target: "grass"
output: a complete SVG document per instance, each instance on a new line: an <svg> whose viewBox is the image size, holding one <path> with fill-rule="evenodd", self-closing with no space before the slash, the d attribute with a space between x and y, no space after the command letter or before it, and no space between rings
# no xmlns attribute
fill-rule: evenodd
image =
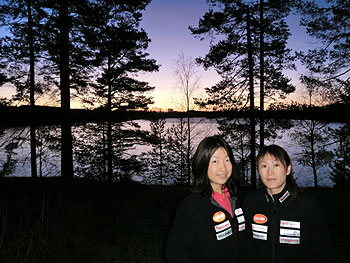
<svg viewBox="0 0 350 263"><path fill-rule="evenodd" d="M117 262L165 262L163 255L166 238L177 207L181 199L188 193L188 189L183 187L159 186L149 186L132 183L107 184L81 180L67 182L57 179L33 180L29 178L1 178L0 183L0 258L2 263L13 262L39 263L44 262L84 263ZM350 252L346 250L350 245L347 239L350 233L350 228L348 223L350 219L350 210L349 206L350 194L346 189L305 189L308 193L320 200L328 217L334 245L339 262L350 262Z"/></svg>

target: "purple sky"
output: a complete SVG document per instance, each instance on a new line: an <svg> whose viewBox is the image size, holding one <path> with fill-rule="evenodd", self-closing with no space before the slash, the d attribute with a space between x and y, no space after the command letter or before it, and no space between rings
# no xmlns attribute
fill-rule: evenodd
<svg viewBox="0 0 350 263"><path fill-rule="evenodd" d="M148 81L151 85L156 87L152 94L155 101L155 107L170 108L175 108L174 102L175 94L179 92L175 89L176 84L176 80L174 72L175 66L175 61L182 52L185 57L191 57L194 59L199 56L203 56L209 51L209 42L195 39L188 28L190 26L197 26L199 19L207 10L208 6L205 0L153 0L146 8L141 25L146 31L152 40L147 51L150 55L150 57L156 59L158 64L162 64L159 72L144 75L140 74L139 78ZM198 67L198 75L200 78L200 86L203 88L212 85L219 81L220 77L212 70L207 72ZM200 89L198 94L204 93L204 89Z"/></svg>
<svg viewBox="0 0 350 263"><path fill-rule="evenodd" d="M148 74L140 74L139 78L143 80L148 81L151 85L156 87L152 94L155 101L155 107L170 108L176 107L174 103L175 94L180 92L175 88L176 80L174 74L175 61L181 52L187 57L195 58L199 56L203 56L208 52L209 46L209 42L195 39L187 27L191 26L197 26L199 20L208 9L208 5L205 0L153 0L146 8L141 25L147 32L152 41L147 51L150 55L150 57L156 59L158 64L162 64L159 72ZM307 36L304 28L299 27L299 18L292 16L287 19L292 35L289 40L289 46L294 50L306 50L315 44ZM198 74L201 79L201 90L198 95L204 94L204 88L212 85L218 82L220 78L213 70L209 72L199 68ZM293 79L294 85L299 85L298 76L303 73L303 69L299 66L297 72L288 72L288 76ZM300 97L301 88L293 98Z"/></svg>
<svg viewBox="0 0 350 263"><path fill-rule="evenodd" d="M177 95L180 91L176 89L176 80L174 72L175 66L175 61L182 52L185 57L191 57L194 59L200 56L204 56L209 51L209 40L201 41L192 36L188 26L197 26L199 20L208 9L208 5L205 0L152 0L144 12L143 19L140 26L145 29L152 41L151 42L147 51L150 55L149 57L157 60L157 63L161 65L159 72L143 74L138 74L138 79L149 82L150 86L155 86L155 90L151 94L154 98L155 102L154 107L169 108L176 108L175 101L179 99ZM306 36L304 28L299 27L299 19L291 16L288 20L292 35L289 41L289 46L295 50L305 50L312 47L315 44ZM219 81L220 77L216 74L214 70L206 71L198 67L198 73L201 89L197 92L197 96L205 95L204 88L213 85ZM298 76L303 73L303 69L299 67L297 72L288 72L288 76L293 78L293 83L298 85ZM11 92L8 88L2 87L0 90L0 96L9 96ZM76 103L72 102L73 109L78 106Z"/></svg>

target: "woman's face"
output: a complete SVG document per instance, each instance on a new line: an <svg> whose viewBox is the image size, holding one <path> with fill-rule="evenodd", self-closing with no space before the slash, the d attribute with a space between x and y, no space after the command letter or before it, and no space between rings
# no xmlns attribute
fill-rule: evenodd
<svg viewBox="0 0 350 263"><path fill-rule="evenodd" d="M272 195L280 193L283 189L286 184L286 180L287 176L291 171L291 164L287 168L279 159L272 155L267 153L259 159L258 164L258 171L261 179L266 188L268 193L272 196Z"/></svg>
<svg viewBox="0 0 350 263"><path fill-rule="evenodd" d="M212 187L216 192L221 193L222 186L224 185L231 175L232 171L232 164L228 155L226 151L223 147L220 147L213 153L211 157L209 162L207 174L210 181Z"/></svg>

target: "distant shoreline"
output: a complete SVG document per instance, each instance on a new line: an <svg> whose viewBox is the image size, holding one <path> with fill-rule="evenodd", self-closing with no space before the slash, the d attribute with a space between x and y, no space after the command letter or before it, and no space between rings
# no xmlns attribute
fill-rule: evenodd
<svg viewBox="0 0 350 263"><path fill-rule="evenodd" d="M298 109L278 110L266 110L262 113L257 109L252 114L249 110L233 111L200 111L178 112L174 111L170 112L134 111L124 110L108 111L104 109L89 110L81 109L76 109L64 110L59 107L55 107L37 106L33 108L29 106L9 107L0 107L0 122L2 127L22 125L41 124L59 124L63 121L78 122L99 122L112 121L116 122L121 121L141 119L147 119L149 120L163 118L194 118L198 117L209 118L219 118L223 117L234 118L249 118L253 117L257 118L274 119L297 119L314 120L345 123L350 121L350 114L346 114L350 111L350 105L346 104L338 104L324 107L306 107L302 110Z"/></svg>

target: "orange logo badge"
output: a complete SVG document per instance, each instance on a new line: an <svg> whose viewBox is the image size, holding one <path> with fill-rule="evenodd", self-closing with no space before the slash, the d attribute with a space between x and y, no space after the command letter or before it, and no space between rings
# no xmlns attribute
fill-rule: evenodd
<svg viewBox="0 0 350 263"><path fill-rule="evenodd" d="M224 212L220 211L218 212L216 212L213 216L212 218L214 222L219 223L225 220L226 218L226 216Z"/></svg>
<svg viewBox="0 0 350 263"><path fill-rule="evenodd" d="M261 214L255 214L253 217L253 221L258 224L263 224L267 222L268 220L268 219L265 215Z"/></svg>

